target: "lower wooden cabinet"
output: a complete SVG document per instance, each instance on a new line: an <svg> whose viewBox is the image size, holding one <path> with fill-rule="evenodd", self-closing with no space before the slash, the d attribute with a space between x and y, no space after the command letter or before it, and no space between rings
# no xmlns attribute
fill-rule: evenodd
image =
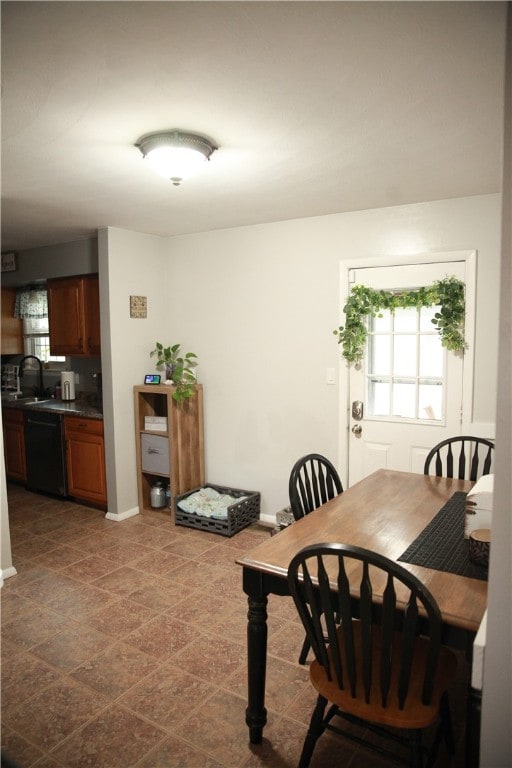
<svg viewBox="0 0 512 768"><path fill-rule="evenodd" d="M2 415L3 429L4 453L6 478L21 482L27 482L24 431L24 426L23 411L14 409L4 409Z"/></svg>
<svg viewBox="0 0 512 768"><path fill-rule="evenodd" d="M68 495L79 500L90 502L103 507L107 506L107 496L104 445L103 420L99 419L94 419L66 416L64 420L64 431L66 447L66 456L68 491Z"/></svg>

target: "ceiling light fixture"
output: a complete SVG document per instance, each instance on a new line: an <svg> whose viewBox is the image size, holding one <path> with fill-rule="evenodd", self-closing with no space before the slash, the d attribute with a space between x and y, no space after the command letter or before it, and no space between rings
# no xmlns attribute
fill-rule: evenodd
<svg viewBox="0 0 512 768"><path fill-rule="evenodd" d="M144 157L154 169L158 173L164 177L170 179L175 186L180 185L183 179L187 178L199 169L204 162L209 160L216 148L205 136L173 130L173 131L151 133L140 138L136 144Z"/></svg>

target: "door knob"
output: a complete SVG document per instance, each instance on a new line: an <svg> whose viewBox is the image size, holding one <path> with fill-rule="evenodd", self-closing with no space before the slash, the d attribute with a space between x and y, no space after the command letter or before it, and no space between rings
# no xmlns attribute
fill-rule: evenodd
<svg viewBox="0 0 512 768"><path fill-rule="evenodd" d="M357 424L353 426L352 429L353 434L357 436L361 435L362 431L362 426L359 424Z"/></svg>

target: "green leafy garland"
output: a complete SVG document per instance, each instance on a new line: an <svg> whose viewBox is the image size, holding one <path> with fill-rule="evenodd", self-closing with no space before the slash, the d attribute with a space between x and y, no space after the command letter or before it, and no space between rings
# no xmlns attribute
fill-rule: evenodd
<svg viewBox="0 0 512 768"><path fill-rule="evenodd" d="M433 285L399 293L383 290L378 290L357 284L353 286L343 310L346 317L346 324L333 331L342 347L342 355L349 362L358 362L363 358L367 334L366 316L382 317L381 310L389 310L393 313L396 308L440 306L440 311L436 313L431 322L437 327L441 337L442 345L452 351L462 351L467 347L464 336L465 302L465 287L463 282L452 276L436 281Z"/></svg>

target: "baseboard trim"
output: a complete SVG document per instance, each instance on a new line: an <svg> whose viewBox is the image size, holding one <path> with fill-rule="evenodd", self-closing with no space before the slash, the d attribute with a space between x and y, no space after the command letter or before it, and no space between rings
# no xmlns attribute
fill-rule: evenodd
<svg viewBox="0 0 512 768"><path fill-rule="evenodd" d="M0 588L4 585L4 580L13 576L17 575L17 572L14 566L10 566L10 567L4 569L0 569Z"/></svg>
<svg viewBox="0 0 512 768"><path fill-rule="evenodd" d="M261 524L266 526L273 527L276 525L276 515L268 514L260 514L260 516L259 520Z"/></svg>
<svg viewBox="0 0 512 768"><path fill-rule="evenodd" d="M139 509L140 508L136 507L119 514L116 514L109 512L106 513L105 518L106 519L117 522L120 522L126 519L130 518L139 514Z"/></svg>

